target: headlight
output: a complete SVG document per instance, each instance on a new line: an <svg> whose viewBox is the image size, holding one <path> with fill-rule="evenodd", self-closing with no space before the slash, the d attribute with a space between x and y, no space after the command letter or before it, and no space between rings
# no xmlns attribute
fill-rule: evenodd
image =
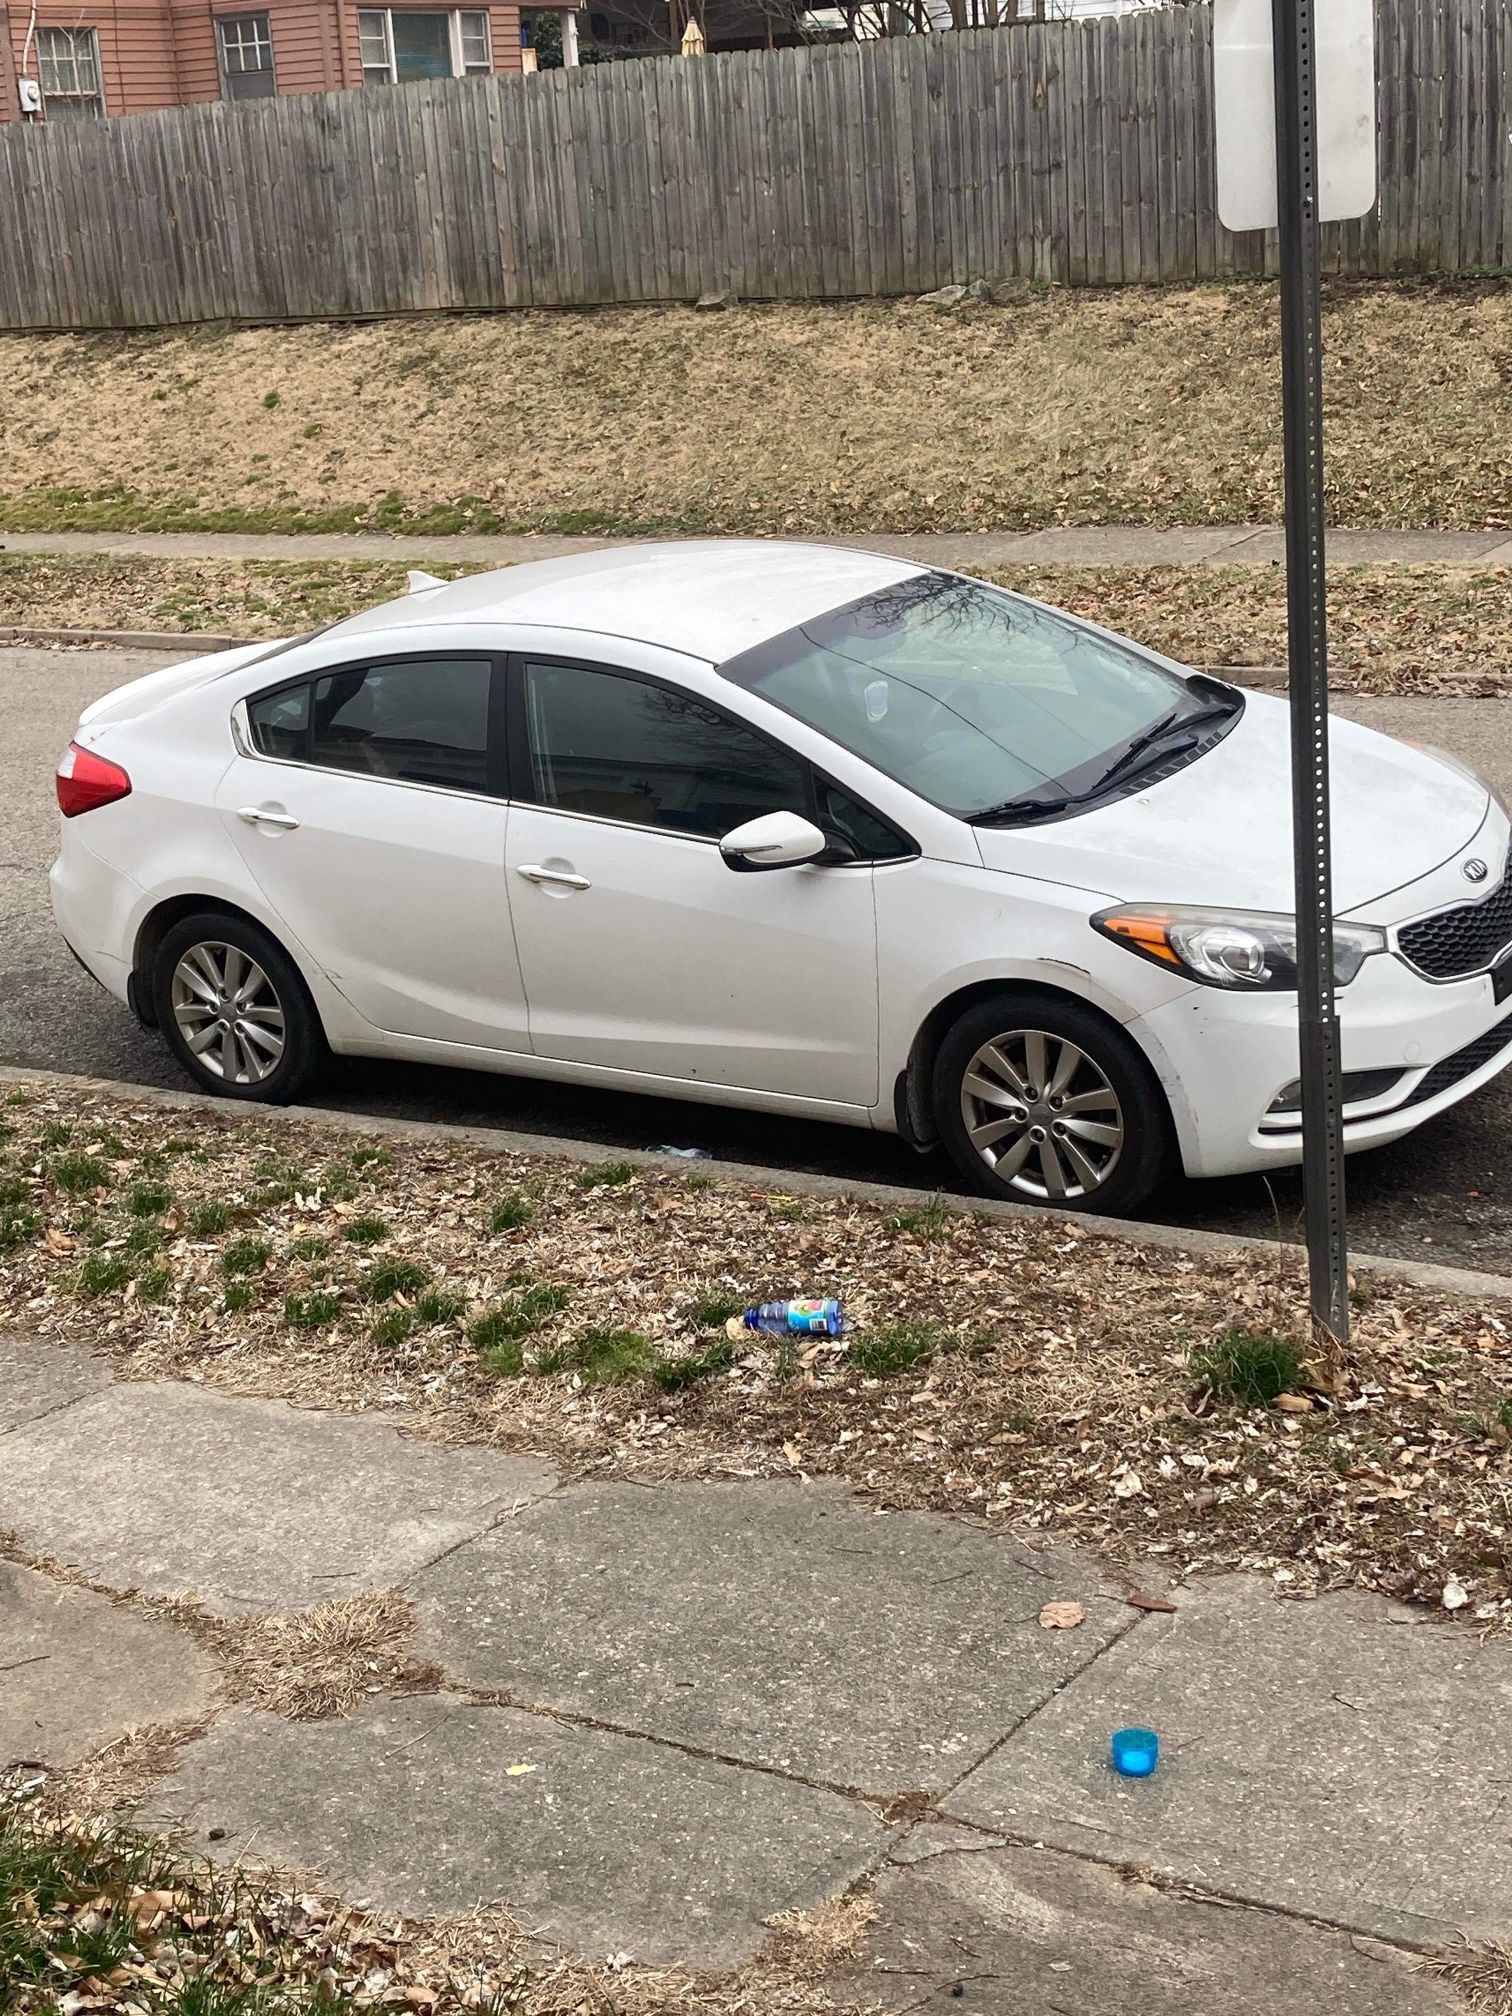
<svg viewBox="0 0 1512 2016"><path fill-rule="evenodd" d="M1104 911L1091 918L1095 929L1142 956L1204 984L1235 990L1294 991L1298 986L1295 918L1291 915L1188 907L1127 906ZM1333 976L1336 987L1351 982L1367 957L1386 948L1386 934L1375 926L1335 922L1333 928Z"/></svg>

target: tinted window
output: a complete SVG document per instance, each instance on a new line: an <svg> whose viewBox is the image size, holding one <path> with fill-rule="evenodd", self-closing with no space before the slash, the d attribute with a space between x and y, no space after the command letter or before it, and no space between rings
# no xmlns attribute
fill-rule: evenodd
<svg viewBox="0 0 1512 2016"><path fill-rule="evenodd" d="M819 822L825 831L839 836L850 844L860 859L885 860L915 853L914 845L880 816L825 780L819 779L817 783Z"/></svg>
<svg viewBox="0 0 1512 2016"><path fill-rule="evenodd" d="M378 777L483 792L487 786L487 744L491 667L485 659L427 660L391 662L340 671L312 682L309 760L317 764Z"/></svg>
<svg viewBox="0 0 1512 2016"><path fill-rule="evenodd" d="M262 755L289 760L303 760L306 753L310 697L310 687L306 685L287 689L250 702L247 711L254 746Z"/></svg>
<svg viewBox="0 0 1512 2016"><path fill-rule="evenodd" d="M809 799L807 765L691 697L633 678L570 667L534 664L524 672L534 794L539 803L570 811L718 839L749 819L780 808L808 815Z"/></svg>

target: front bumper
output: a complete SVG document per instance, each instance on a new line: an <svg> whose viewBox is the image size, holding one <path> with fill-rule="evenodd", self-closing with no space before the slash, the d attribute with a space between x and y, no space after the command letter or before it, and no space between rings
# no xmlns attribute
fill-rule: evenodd
<svg viewBox="0 0 1512 2016"><path fill-rule="evenodd" d="M1295 995L1237 995L1214 987L1198 987L1129 1024L1129 1033L1146 1049L1167 1088L1186 1172L1193 1177L1229 1175L1297 1164L1303 1155L1299 1114L1272 1111L1279 1094L1299 1076L1297 1004ZM1512 1062L1512 998L1498 1003L1490 975L1438 985L1424 980L1395 954L1369 958L1352 984L1338 993L1343 1072L1392 1072L1391 1082L1372 1096L1344 1104L1344 1141L1347 1152L1393 1142L1469 1095Z"/></svg>

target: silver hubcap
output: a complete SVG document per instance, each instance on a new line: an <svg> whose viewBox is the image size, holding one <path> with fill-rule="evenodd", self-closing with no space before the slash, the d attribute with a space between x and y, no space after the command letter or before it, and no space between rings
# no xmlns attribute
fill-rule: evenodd
<svg viewBox="0 0 1512 2016"><path fill-rule="evenodd" d="M980 1047L966 1069L961 1092L961 1114L970 1141L994 1176L1035 1201L1080 1199L1103 1185L1116 1167L1126 1139L1122 1111L1109 1080L1095 1061L1070 1041L1048 1032L1018 1029Z"/></svg>
<svg viewBox="0 0 1512 2016"><path fill-rule="evenodd" d="M172 1005L179 1032L206 1070L230 1083L246 1085L262 1082L276 1069L285 1051L285 1015L275 990L261 967L238 947L208 941L191 947L178 962L172 980Z"/></svg>

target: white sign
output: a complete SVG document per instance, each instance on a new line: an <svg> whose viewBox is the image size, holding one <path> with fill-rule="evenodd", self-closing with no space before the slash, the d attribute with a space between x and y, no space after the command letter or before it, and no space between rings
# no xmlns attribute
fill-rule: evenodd
<svg viewBox="0 0 1512 2016"><path fill-rule="evenodd" d="M1214 47L1217 198L1220 221L1232 231L1274 228L1278 221L1272 21L1272 0L1215 0ZM1373 206L1376 193L1375 29L1373 0L1314 0L1316 92L1321 222L1361 217Z"/></svg>

